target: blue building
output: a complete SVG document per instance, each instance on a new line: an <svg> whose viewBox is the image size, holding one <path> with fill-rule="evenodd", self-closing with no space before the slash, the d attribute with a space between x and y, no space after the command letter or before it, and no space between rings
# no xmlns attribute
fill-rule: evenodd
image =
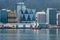
<svg viewBox="0 0 60 40"><path fill-rule="evenodd" d="M7 16L8 18L8 14L6 9L2 9L0 14L1 16L1 22L3 23L7 23L7 18L8 20Z"/></svg>
<svg viewBox="0 0 60 40"><path fill-rule="evenodd" d="M33 12L31 8L30 12L27 11L30 9L26 9L25 12L20 12L22 13L22 17L21 20L22 18L21 22L23 22L30 23L35 21L35 12Z"/></svg>
<svg viewBox="0 0 60 40"><path fill-rule="evenodd" d="M23 23L30 23L34 21L35 21L35 13L34 9L30 9L26 8L25 4L23 3L25 2L19 2L21 3L17 3L17 20L20 24L20 22Z"/></svg>
<svg viewBox="0 0 60 40"><path fill-rule="evenodd" d="M51 25L57 25L57 21L56 23L57 20L56 18L57 16L57 9L53 8L47 8L47 22Z"/></svg>

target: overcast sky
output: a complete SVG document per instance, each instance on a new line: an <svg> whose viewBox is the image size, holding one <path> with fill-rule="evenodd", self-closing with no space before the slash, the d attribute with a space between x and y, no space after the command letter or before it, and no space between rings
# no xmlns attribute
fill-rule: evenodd
<svg viewBox="0 0 60 40"><path fill-rule="evenodd" d="M25 5L29 8L37 9L38 11L43 10L49 7L56 8L59 10L60 10L60 0L0 0L0 9L4 8L11 9L16 9L16 3L19 2L24 1Z"/></svg>

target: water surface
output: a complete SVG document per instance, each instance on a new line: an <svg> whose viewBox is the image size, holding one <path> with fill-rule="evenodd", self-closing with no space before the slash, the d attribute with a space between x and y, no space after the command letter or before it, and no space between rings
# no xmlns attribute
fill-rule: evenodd
<svg viewBox="0 0 60 40"><path fill-rule="evenodd" d="M59 40L60 38L60 31L59 33L60 29L59 30L57 29L43 29L39 30L27 29L0 29L0 40Z"/></svg>

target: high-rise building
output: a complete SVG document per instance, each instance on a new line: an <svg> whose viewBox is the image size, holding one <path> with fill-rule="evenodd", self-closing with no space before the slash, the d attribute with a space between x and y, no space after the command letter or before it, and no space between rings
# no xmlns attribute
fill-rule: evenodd
<svg viewBox="0 0 60 40"><path fill-rule="evenodd" d="M7 21L8 17L7 19L8 14L6 9L2 9L0 14L1 18L1 22L3 23L7 23Z"/></svg>
<svg viewBox="0 0 60 40"><path fill-rule="evenodd" d="M22 17L21 13L22 11L23 13L26 8L26 5L25 7L24 2L20 2L18 3L17 4L17 21L20 22L21 20L21 15Z"/></svg>
<svg viewBox="0 0 60 40"><path fill-rule="evenodd" d="M18 22L29 23L36 21L35 20L35 11L36 13L35 9L31 9L27 8L26 7L24 4L24 2L19 2L21 3L17 3L17 18Z"/></svg>
<svg viewBox="0 0 60 40"><path fill-rule="evenodd" d="M57 16L57 9L55 8L47 8L47 15L46 13L47 17L47 23L51 25L56 25L57 24L56 20L57 22L56 16L57 18L56 14Z"/></svg>

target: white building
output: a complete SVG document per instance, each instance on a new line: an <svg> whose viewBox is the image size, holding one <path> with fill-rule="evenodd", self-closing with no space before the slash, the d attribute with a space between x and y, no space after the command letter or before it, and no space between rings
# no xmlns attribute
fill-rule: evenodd
<svg viewBox="0 0 60 40"><path fill-rule="evenodd" d="M46 18L47 16L47 22L49 25L49 10L52 10L54 8L47 8L46 16L47 14Z"/></svg>
<svg viewBox="0 0 60 40"><path fill-rule="evenodd" d="M46 13L44 12L37 12L36 14L37 26L40 24L47 24L46 15Z"/></svg>
<svg viewBox="0 0 60 40"><path fill-rule="evenodd" d="M38 24L39 23L46 23L46 16L45 12L37 12L36 14Z"/></svg>
<svg viewBox="0 0 60 40"><path fill-rule="evenodd" d="M60 26L60 12L58 12L57 15L57 25Z"/></svg>

